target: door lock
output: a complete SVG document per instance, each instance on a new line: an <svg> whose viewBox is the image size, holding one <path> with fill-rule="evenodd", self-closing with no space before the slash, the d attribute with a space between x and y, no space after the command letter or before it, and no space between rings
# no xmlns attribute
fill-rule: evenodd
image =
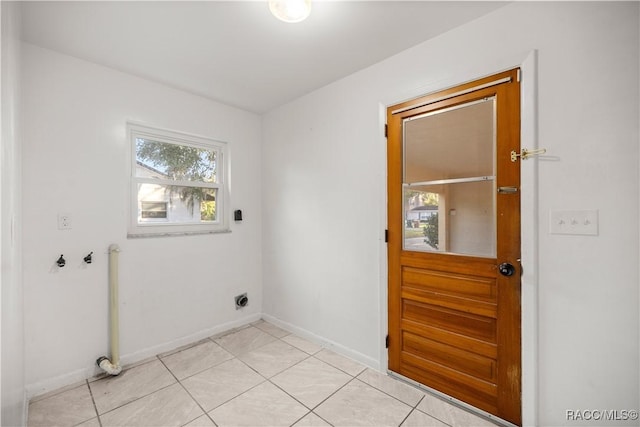
<svg viewBox="0 0 640 427"><path fill-rule="evenodd" d="M512 276L515 272L515 267L511 264L506 262L501 264L498 267L500 273L504 276Z"/></svg>

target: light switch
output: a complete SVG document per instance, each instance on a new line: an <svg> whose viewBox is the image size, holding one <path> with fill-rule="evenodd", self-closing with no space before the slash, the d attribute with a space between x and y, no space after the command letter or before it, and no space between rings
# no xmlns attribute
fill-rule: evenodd
<svg viewBox="0 0 640 427"><path fill-rule="evenodd" d="M598 235L598 210L552 210L549 215L549 233L552 234L591 235Z"/></svg>

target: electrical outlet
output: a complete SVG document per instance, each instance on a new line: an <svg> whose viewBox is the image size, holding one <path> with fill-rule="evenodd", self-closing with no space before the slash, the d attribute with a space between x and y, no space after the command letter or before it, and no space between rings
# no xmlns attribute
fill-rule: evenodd
<svg viewBox="0 0 640 427"><path fill-rule="evenodd" d="M60 230L64 230L71 229L72 225L71 214L67 213L59 213L58 216L58 229Z"/></svg>

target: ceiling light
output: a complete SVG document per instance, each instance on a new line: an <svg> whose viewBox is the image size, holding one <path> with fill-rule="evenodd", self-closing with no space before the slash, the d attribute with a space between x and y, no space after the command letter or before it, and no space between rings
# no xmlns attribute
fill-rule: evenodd
<svg viewBox="0 0 640 427"><path fill-rule="evenodd" d="M284 22L293 23L301 22L309 16L311 9L311 0L269 0L269 9L273 15Z"/></svg>

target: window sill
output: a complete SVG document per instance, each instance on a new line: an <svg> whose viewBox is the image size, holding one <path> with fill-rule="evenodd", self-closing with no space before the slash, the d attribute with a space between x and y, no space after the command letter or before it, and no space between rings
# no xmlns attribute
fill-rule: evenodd
<svg viewBox="0 0 640 427"><path fill-rule="evenodd" d="M148 238L170 237L187 236L197 235L220 234L224 234L231 233L231 229L223 229L219 230L197 231L192 231L157 233L127 233L127 239Z"/></svg>

